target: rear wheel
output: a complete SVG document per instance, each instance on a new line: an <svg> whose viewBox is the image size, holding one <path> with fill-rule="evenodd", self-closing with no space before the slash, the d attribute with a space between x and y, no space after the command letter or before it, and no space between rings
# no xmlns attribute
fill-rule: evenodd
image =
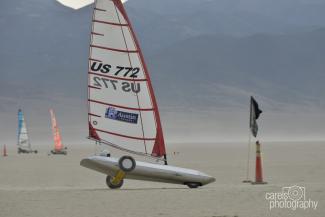
<svg viewBox="0 0 325 217"><path fill-rule="evenodd" d="M201 184L201 183L186 183L186 185L190 188L197 188L202 185Z"/></svg>
<svg viewBox="0 0 325 217"><path fill-rule="evenodd" d="M122 156L119 160L118 164L119 164L120 169L124 171L125 172L130 172L135 169L136 165L136 163L134 159L132 158L134 157L128 156Z"/></svg>
<svg viewBox="0 0 325 217"><path fill-rule="evenodd" d="M116 189L121 188L121 185L122 187L124 180L123 182L123 178L118 184L113 184L112 181L113 181L113 177L109 176L106 177L106 182L107 186L111 189Z"/></svg>

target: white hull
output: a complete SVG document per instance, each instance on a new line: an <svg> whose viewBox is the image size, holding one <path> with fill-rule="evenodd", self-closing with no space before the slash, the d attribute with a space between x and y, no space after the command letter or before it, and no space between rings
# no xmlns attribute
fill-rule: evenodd
<svg viewBox="0 0 325 217"><path fill-rule="evenodd" d="M210 183L215 181L215 178L201 172L194 170L171 166L167 165L163 165L148 163L146 162L136 161L136 165L135 169L130 172L126 173L125 179L131 179L149 181L169 183L178 184L183 184L187 185L192 183L201 185L202 186ZM92 156L81 160L80 165L93 170L100 172L109 176L114 176L120 170L117 158L98 156Z"/></svg>

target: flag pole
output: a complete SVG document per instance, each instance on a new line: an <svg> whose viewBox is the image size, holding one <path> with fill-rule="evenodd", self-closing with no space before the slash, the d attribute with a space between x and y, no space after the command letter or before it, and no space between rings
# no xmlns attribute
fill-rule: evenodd
<svg viewBox="0 0 325 217"><path fill-rule="evenodd" d="M250 108L249 113L250 114L249 121L249 128L248 133L249 131L248 146L247 158L246 167L246 179L242 181L244 182L242 183L251 183L251 180L249 180L249 170L250 158L250 154L251 138L251 129L252 113L252 99L251 97L250 103L249 110Z"/></svg>
<svg viewBox="0 0 325 217"><path fill-rule="evenodd" d="M249 128L249 132L248 145L247 159L246 166L246 179L242 182L245 183L251 183L251 180L249 180L249 169L250 159L250 155L251 139L251 133Z"/></svg>

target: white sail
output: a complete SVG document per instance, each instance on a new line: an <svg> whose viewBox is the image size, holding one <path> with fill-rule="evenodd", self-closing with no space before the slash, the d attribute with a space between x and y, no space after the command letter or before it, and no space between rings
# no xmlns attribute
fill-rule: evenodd
<svg viewBox="0 0 325 217"><path fill-rule="evenodd" d="M18 140L17 145L22 148L25 149L29 150L31 149L31 145L29 139L26 124L25 119L23 113L21 109L19 109L18 114Z"/></svg>
<svg viewBox="0 0 325 217"><path fill-rule="evenodd" d="M89 117L89 134L91 138L102 142L106 142L122 148L138 152L155 155L160 157L165 155L165 148L163 136L158 109L147 68L137 40L122 4L120 0L96 0L94 8L91 37L89 67L88 95Z"/></svg>

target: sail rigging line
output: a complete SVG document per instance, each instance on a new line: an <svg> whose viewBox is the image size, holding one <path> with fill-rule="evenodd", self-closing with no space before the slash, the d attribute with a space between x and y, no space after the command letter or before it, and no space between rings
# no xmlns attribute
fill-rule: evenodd
<svg viewBox="0 0 325 217"><path fill-rule="evenodd" d="M155 160L159 161L166 162L166 160L160 157L156 157L150 154L141 152L133 151L129 149L127 149L112 143L104 140L103 139L99 140L97 140L91 137L86 137L89 139L94 141L100 145L101 145L101 143L105 144L118 150L120 150L128 153L133 154L144 157Z"/></svg>
<svg viewBox="0 0 325 217"><path fill-rule="evenodd" d="M141 123L142 137L145 138L144 128L143 123L143 119L142 114L140 109L139 111L139 112ZM126 39L123 28L121 25L120 27L122 34L125 46L128 51L128 47ZM115 4L114 3L115 12L116 12L119 23L121 23L121 20L119 15L118 10ZM144 138L143 142L146 155L148 153L147 148L146 140ZM132 62L131 60L130 53L128 53L128 57L131 69L132 68L133 68ZM140 108L140 105L138 93L136 92L135 94L137 98L138 109L139 108ZM130 27L130 22L129 24L128 20L126 26ZM140 47L135 46L136 49L139 50L140 50ZM133 79L133 83L135 84L135 82Z"/></svg>
<svg viewBox="0 0 325 217"><path fill-rule="evenodd" d="M142 132L143 138L145 137L144 132L143 122L142 119L143 121L141 111L139 111L141 123ZM143 140L145 149L145 153L148 153L147 150L146 140ZM139 109L140 108L139 97L138 98L138 93L136 93L137 101Z"/></svg>

